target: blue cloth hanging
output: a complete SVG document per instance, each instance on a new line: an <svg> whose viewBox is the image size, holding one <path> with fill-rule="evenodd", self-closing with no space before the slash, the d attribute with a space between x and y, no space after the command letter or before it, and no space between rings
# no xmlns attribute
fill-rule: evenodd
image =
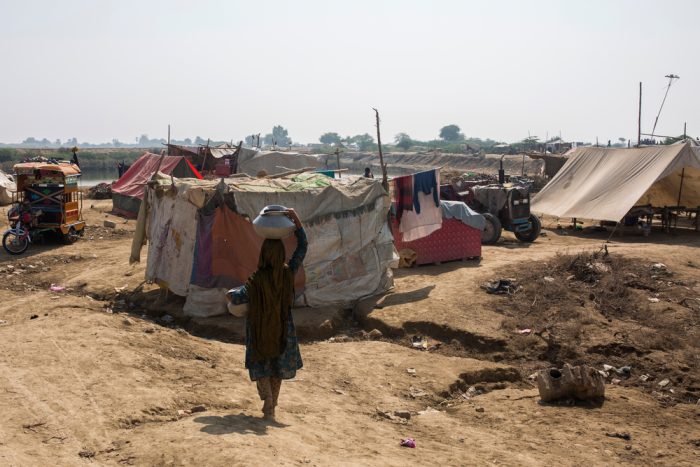
<svg viewBox="0 0 700 467"><path fill-rule="evenodd" d="M416 214L420 214L420 203L418 199L418 195L422 191L426 196L432 192L436 208L440 206L439 196L437 186L436 170L430 170L432 171L423 172L413 175L413 204Z"/></svg>

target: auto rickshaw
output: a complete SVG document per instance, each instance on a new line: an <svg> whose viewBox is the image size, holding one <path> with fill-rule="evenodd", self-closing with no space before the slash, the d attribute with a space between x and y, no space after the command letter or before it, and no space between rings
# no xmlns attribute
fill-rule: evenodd
<svg viewBox="0 0 700 467"><path fill-rule="evenodd" d="M17 190L13 193L13 207L7 212L11 228L4 232L2 240L4 249L10 254L17 255L26 251L30 244L49 232L57 233L66 244L71 244L84 234L85 222L82 217L82 195L77 184L81 173L79 166L71 162L50 160L45 162L27 162L16 164L14 170Z"/></svg>

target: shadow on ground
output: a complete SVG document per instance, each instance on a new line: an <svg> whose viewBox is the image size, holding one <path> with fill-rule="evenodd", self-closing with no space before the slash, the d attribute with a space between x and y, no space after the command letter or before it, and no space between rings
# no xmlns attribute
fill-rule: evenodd
<svg viewBox="0 0 700 467"><path fill-rule="evenodd" d="M194 422L204 424L200 431L213 435L222 435L234 433L243 434L266 435L268 427L283 428L287 427L288 425L271 420L266 420L261 417L257 417L241 413L238 414L234 414L222 416L206 416L194 418Z"/></svg>

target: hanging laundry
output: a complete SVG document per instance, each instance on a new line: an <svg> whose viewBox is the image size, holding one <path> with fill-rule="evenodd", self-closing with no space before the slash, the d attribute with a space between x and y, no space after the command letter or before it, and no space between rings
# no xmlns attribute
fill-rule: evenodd
<svg viewBox="0 0 700 467"><path fill-rule="evenodd" d="M402 233L403 241L408 242L420 239L429 235L442 227L442 212L441 208L434 205L432 194L425 194L421 192L418 195L418 200L424 208L419 215L415 210L405 212L400 222L399 231Z"/></svg>
<svg viewBox="0 0 700 467"><path fill-rule="evenodd" d="M402 177L398 177L394 179L394 189L395 197L396 217L400 221L404 211L413 211L413 176L404 176Z"/></svg>
<svg viewBox="0 0 700 467"><path fill-rule="evenodd" d="M435 207L439 208L440 205L437 178L438 180L437 170L430 170L432 171L423 172L413 175L413 205L416 213L420 214L421 210L421 206L418 195L421 193L427 195L432 192L433 196L432 195Z"/></svg>

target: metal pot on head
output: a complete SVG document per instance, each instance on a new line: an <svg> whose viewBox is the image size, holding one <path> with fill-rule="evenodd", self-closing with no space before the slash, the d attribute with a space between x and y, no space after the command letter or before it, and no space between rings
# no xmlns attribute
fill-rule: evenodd
<svg viewBox="0 0 700 467"><path fill-rule="evenodd" d="M260 213L253 222L253 227L258 235L266 239L281 239L290 235L295 230L295 225L286 215L288 208L280 205L270 205L263 208Z"/></svg>

